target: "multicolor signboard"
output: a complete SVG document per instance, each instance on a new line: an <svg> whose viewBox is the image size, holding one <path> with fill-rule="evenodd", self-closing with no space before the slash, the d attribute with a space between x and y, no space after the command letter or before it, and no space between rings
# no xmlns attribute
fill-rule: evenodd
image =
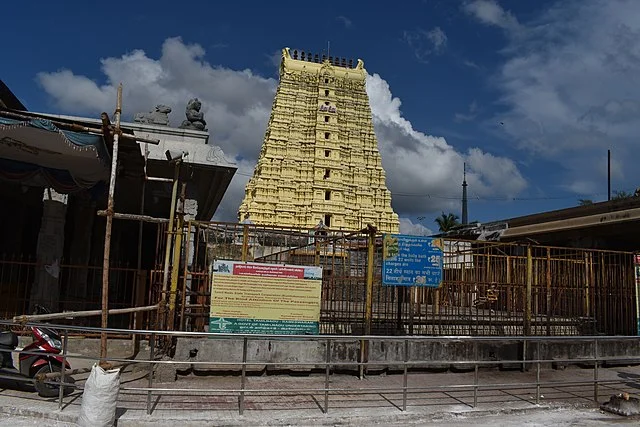
<svg viewBox="0 0 640 427"><path fill-rule="evenodd" d="M268 264L218 260L213 265L209 331L220 333L265 334L319 334L319 328L322 281L322 267Z"/></svg>
<svg viewBox="0 0 640 427"><path fill-rule="evenodd" d="M442 282L443 276L443 240L438 238L393 234L384 234L383 239L383 259L382 284L388 286L412 286L438 288Z"/></svg>

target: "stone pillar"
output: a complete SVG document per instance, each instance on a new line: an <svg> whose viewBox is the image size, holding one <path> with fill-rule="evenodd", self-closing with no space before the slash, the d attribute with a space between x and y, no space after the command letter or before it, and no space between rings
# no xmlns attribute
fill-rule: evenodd
<svg viewBox="0 0 640 427"><path fill-rule="evenodd" d="M184 214L184 219L185 223L196 218L198 205L197 200L193 199L186 199L182 208L180 202L178 204L178 211L183 210ZM190 267L192 265L194 256L195 248L194 239L198 237L193 233L193 230L189 230L189 247L188 258L186 261ZM184 236L182 241L186 240L186 236Z"/></svg>
<svg viewBox="0 0 640 427"><path fill-rule="evenodd" d="M36 270L35 279L31 289L29 309L32 313L36 304L40 304L55 312L59 310L60 284L60 263L63 255L65 224L68 196L56 192L52 189L45 188L43 198L43 214L37 243L36 254L38 265Z"/></svg>
<svg viewBox="0 0 640 427"><path fill-rule="evenodd" d="M72 216L73 223L69 235L70 240L69 245L69 264L73 265L67 278L67 296L69 300L74 302L64 308L70 310L84 310L88 297L88 289L87 284L89 277L89 272L88 268L91 252L92 235L94 220L96 216L95 207L95 203L91 201L86 193L82 193L73 196L69 206Z"/></svg>
<svg viewBox="0 0 640 427"><path fill-rule="evenodd" d="M195 249L195 241L198 237L198 235L193 227L192 227L187 230L188 235L188 254L184 261L190 268L193 264ZM178 208L183 210L184 218L185 223L196 218L198 205L197 200L193 199L185 199L184 205L181 209L180 205ZM186 289L188 293L191 290L192 286L192 278L190 274L185 277L186 283ZM191 330L190 317L187 317L184 321L184 326L185 330ZM186 240L187 236L183 236L183 245ZM189 298L186 299L187 303L189 303Z"/></svg>

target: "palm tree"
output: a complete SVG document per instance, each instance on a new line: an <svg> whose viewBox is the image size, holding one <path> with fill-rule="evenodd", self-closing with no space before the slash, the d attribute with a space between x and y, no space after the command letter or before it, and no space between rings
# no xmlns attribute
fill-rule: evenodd
<svg viewBox="0 0 640 427"><path fill-rule="evenodd" d="M613 200L620 200L634 197L634 193L632 193L624 191L613 191L614 195L610 198Z"/></svg>
<svg viewBox="0 0 640 427"><path fill-rule="evenodd" d="M458 216L452 213L446 213L442 212L442 214L435 219L435 221L439 228L439 232L447 232L459 225Z"/></svg>

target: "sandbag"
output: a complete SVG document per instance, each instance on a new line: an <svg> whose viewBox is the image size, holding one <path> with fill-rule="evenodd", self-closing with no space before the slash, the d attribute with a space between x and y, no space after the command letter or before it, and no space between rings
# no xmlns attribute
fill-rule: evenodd
<svg viewBox="0 0 640 427"><path fill-rule="evenodd" d="M92 368L90 375L85 384L79 418L77 424L82 427L109 427L113 426L115 422L117 401L120 384L120 369L115 369L105 370L96 363Z"/></svg>

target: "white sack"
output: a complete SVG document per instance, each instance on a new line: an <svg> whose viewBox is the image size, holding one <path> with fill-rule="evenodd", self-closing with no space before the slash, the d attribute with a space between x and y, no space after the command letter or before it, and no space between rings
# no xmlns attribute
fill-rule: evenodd
<svg viewBox="0 0 640 427"><path fill-rule="evenodd" d="M79 418L77 424L82 427L110 427L114 425L115 421L117 400L120 384L120 369L105 370L96 364L92 368L90 375L85 384Z"/></svg>

